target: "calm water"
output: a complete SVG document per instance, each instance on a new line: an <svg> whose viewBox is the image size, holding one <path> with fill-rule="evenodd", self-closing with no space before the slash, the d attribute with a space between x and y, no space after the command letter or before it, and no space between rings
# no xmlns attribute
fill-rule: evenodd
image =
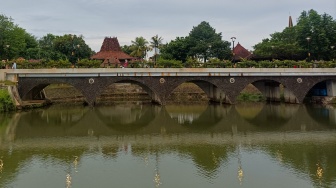
<svg viewBox="0 0 336 188"><path fill-rule="evenodd" d="M135 187L147 188L154 187L171 188L240 187L244 188L281 187L336 187L336 110L319 107L296 105L243 104L228 106L197 105L187 106L176 106L170 105L165 107L145 105L123 104L121 105L94 107L94 110L87 107L53 106L48 108L0 116L0 187L27 188L52 188L69 187L76 188Z"/></svg>

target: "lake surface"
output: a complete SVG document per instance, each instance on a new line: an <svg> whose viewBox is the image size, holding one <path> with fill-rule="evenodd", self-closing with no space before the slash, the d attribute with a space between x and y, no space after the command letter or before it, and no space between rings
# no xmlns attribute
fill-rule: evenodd
<svg viewBox="0 0 336 188"><path fill-rule="evenodd" d="M197 105L181 106L175 105L159 106L145 105L140 104L121 104L91 108L87 107L56 105L46 108L11 114L0 114L0 187L12 188L58 188L62 187L73 188L135 187L190 188L234 187L253 188L270 187L275 188L286 187L336 187L336 109L315 106L276 104L264 104L260 103L229 105Z"/></svg>

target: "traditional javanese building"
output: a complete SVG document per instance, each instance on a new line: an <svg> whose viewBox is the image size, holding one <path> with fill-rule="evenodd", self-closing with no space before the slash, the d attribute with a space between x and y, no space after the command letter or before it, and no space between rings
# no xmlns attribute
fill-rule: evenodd
<svg viewBox="0 0 336 188"><path fill-rule="evenodd" d="M253 54L246 49L242 46L241 46L239 42L238 43L234 48L233 51L234 55L234 59L235 61L239 61L243 59L251 59L253 56Z"/></svg>
<svg viewBox="0 0 336 188"><path fill-rule="evenodd" d="M101 67L118 67L122 66L123 67L127 67L129 62L135 59L135 58L127 54L122 51L117 38L115 37L106 37L104 40L102 45L100 51L92 56L91 59L99 60L103 60L102 61Z"/></svg>

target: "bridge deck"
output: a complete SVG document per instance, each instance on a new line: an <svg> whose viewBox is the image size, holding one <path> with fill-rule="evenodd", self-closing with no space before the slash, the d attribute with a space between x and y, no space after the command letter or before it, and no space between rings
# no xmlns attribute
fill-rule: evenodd
<svg viewBox="0 0 336 188"><path fill-rule="evenodd" d="M13 75L17 75L20 77L90 77L133 76L139 77L140 76L336 76L336 68L89 68L70 68L66 69L6 69L0 70L0 76L2 73L2 78L6 79L7 76Z"/></svg>

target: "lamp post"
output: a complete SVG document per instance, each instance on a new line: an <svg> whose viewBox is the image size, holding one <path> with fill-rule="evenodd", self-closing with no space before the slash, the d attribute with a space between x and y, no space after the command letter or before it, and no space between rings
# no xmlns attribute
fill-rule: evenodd
<svg viewBox="0 0 336 188"><path fill-rule="evenodd" d="M79 62L80 52L79 54L80 50L80 45L79 44L75 45L77 46L77 62Z"/></svg>
<svg viewBox="0 0 336 188"><path fill-rule="evenodd" d="M272 50L271 54L272 58L272 62L274 59L274 50L275 46L271 45L273 46L271 46Z"/></svg>
<svg viewBox="0 0 336 188"><path fill-rule="evenodd" d="M331 58L334 62L334 59L333 56L334 58L333 54L333 50L335 46L331 46Z"/></svg>
<svg viewBox="0 0 336 188"><path fill-rule="evenodd" d="M6 53L7 63L9 60L9 49L10 45L7 44L6 47Z"/></svg>
<svg viewBox="0 0 336 188"><path fill-rule="evenodd" d="M308 44L308 61L310 61L310 43L311 37L307 37L306 39Z"/></svg>
<svg viewBox="0 0 336 188"><path fill-rule="evenodd" d="M233 43L232 48L233 59L233 63L235 63L235 58L234 47L234 43L236 39L236 37L231 37L232 43Z"/></svg>
<svg viewBox="0 0 336 188"><path fill-rule="evenodd" d="M210 61L211 55L211 50L212 46L210 43L208 46L207 53L208 51L207 55L207 59L209 59ZM205 61L206 61L206 60L205 59Z"/></svg>

